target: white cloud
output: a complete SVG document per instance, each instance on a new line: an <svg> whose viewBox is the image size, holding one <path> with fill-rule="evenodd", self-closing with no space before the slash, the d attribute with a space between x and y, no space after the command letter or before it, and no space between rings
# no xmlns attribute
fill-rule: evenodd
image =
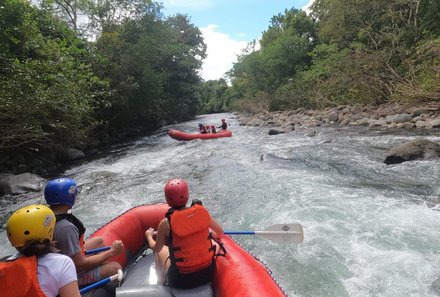
<svg viewBox="0 0 440 297"><path fill-rule="evenodd" d="M308 4L307 4L301 9L304 11L308 14L311 12L310 9L311 5L313 4L314 0L309 0Z"/></svg>
<svg viewBox="0 0 440 297"><path fill-rule="evenodd" d="M233 63L237 61L237 55L241 53L242 49L246 48L248 41L238 41L234 40L227 34L215 31L219 26L211 24L204 28L200 28L205 42L207 46L207 57L204 61L201 72L200 74L204 80L212 80L219 79L224 76L225 73L231 69Z"/></svg>

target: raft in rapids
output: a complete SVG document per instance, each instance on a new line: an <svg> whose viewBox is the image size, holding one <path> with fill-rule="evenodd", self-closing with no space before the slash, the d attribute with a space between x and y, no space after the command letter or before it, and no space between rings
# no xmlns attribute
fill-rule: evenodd
<svg viewBox="0 0 440 297"><path fill-rule="evenodd" d="M188 133L173 129L169 129L168 131L168 135L172 138L176 140L183 141L188 141L198 139L202 139L202 140L219 138L226 137L231 137L232 135L232 131L228 130L220 130L216 133Z"/></svg>
<svg viewBox="0 0 440 297"><path fill-rule="evenodd" d="M90 236L101 236L104 240L106 245L110 245L114 240L122 240L124 244L124 252L120 255L113 258L113 260L119 262L124 270L124 278L119 287L116 288L116 297L159 296L157 297L182 296L220 296L224 297L247 296L257 297L262 296L287 296L283 290L274 279L269 269L227 235L223 236L221 240L227 252L225 256L216 257L216 270L212 284L208 284L192 289L178 289L158 284L154 263L154 256L151 250L146 248L145 230L151 227L157 229L159 223L164 217L169 208L167 204L152 204L134 207L103 226ZM103 286L86 293L81 296L107 297L114 296L114 291L107 286ZM300 239L302 242L302 233Z"/></svg>

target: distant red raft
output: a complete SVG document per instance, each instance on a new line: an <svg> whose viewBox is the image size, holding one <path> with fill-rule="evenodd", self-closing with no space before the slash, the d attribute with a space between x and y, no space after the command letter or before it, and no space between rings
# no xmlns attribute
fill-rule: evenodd
<svg viewBox="0 0 440 297"><path fill-rule="evenodd" d="M231 137L232 135L232 131L228 130L220 130L216 133L208 133L204 134L198 133L189 133L180 131L173 129L169 129L168 131L168 135L172 138L181 141L187 141L197 139L211 139L225 137Z"/></svg>

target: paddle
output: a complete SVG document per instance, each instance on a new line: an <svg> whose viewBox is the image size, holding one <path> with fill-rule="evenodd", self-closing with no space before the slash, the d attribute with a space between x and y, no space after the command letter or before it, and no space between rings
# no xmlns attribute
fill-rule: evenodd
<svg viewBox="0 0 440 297"><path fill-rule="evenodd" d="M276 242L291 243L298 244L302 242L304 238L302 225L298 223L292 223L288 224L276 224L269 227L262 231L225 231L224 234L231 235L258 235L260 236Z"/></svg>
<svg viewBox="0 0 440 297"><path fill-rule="evenodd" d="M95 283L81 289L79 293L83 294L95 288L108 283L115 280L121 281L123 278L123 274L122 270L118 270L118 273L114 275L101 280Z"/></svg>
<svg viewBox="0 0 440 297"><path fill-rule="evenodd" d="M98 248L85 251L85 255L95 254L103 251L109 250L112 247L108 246L106 246Z"/></svg>
<svg viewBox="0 0 440 297"><path fill-rule="evenodd" d="M298 244L302 242L304 238L303 229L302 225L298 223L291 223L289 224L276 224L268 227L264 230L260 231L225 231L224 234L231 235L258 235L260 236L276 242L289 243L293 243ZM110 249L110 245L105 247L103 247L86 251L86 255L100 252L106 250Z"/></svg>

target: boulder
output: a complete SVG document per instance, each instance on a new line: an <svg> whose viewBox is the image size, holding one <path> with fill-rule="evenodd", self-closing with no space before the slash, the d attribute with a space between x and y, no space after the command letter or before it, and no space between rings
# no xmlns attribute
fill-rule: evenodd
<svg viewBox="0 0 440 297"><path fill-rule="evenodd" d="M412 112L414 116L419 116L423 114L427 114L431 112L435 112L437 110L436 108L420 107L419 108L415 108Z"/></svg>
<svg viewBox="0 0 440 297"><path fill-rule="evenodd" d="M431 159L440 157L440 145L424 138L418 138L412 141L404 143L390 149L384 161L385 164L396 164L404 162L409 161L420 159Z"/></svg>
<svg viewBox="0 0 440 297"><path fill-rule="evenodd" d="M440 118L435 118L437 119L432 120L429 124L430 127L435 128L439 128L440 126Z"/></svg>
<svg viewBox="0 0 440 297"><path fill-rule="evenodd" d="M314 130L310 131L309 132L304 135L308 137L312 137L316 136L317 132Z"/></svg>
<svg viewBox="0 0 440 297"><path fill-rule="evenodd" d="M260 119L255 118L251 120L246 124L249 126L262 126L266 123L264 121Z"/></svg>
<svg viewBox="0 0 440 297"><path fill-rule="evenodd" d="M285 133L286 132L282 129L278 128L271 128L273 129L269 129L268 134L269 135L276 135Z"/></svg>
<svg viewBox="0 0 440 297"><path fill-rule="evenodd" d="M45 179L37 175L29 173L23 173L16 175L10 174L6 174L0 175L0 195L12 194L10 195L23 194L29 192L37 192L42 190L45 182Z"/></svg>
<svg viewBox="0 0 440 297"><path fill-rule="evenodd" d="M393 118L393 120L391 120L395 123L401 123L408 122L412 120L412 116L408 114L396 114Z"/></svg>
<svg viewBox="0 0 440 297"><path fill-rule="evenodd" d="M60 161L68 161L80 159L85 157L84 151L83 153L82 151L72 148L66 148L62 147L58 149L57 155L57 159Z"/></svg>
<svg viewBox="0 0 440 297"><path fill-rule="evenodd" d="M337 113L333 111L334 112L330 112L328 115L328 119L333 122L335 122L339 120L339 117L338 113Z"/></svg>

